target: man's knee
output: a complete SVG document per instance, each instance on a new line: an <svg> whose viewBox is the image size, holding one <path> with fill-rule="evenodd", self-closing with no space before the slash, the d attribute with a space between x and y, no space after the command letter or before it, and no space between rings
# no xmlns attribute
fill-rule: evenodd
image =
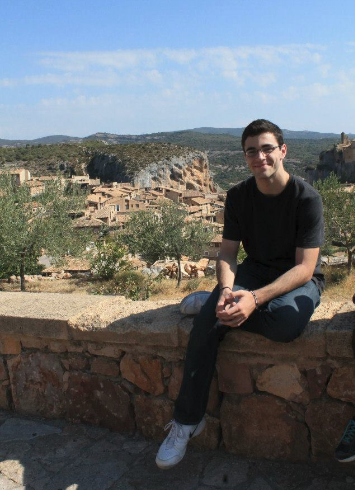
<svg viewBox="0 0 355 490"><path fill-rule="evenodd" d="M314 311L315 307L311 298L304 296L295 299L295 304L285 304L277 308L273 308L269 311L265 312L267 322L269 326L269 333L268 338L278 342L291 342L300 336L306 327Z"/></svg>

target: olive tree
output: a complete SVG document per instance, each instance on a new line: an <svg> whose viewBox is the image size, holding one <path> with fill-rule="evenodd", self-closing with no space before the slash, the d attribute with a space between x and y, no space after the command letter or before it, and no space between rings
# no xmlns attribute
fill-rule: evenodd
<svg viewBox="0 0 355 490"><path fill-rule="evenodd" d="M193 259L200 257L205 245L211 241L213 234L210 228L201 222L190 218L186 209L176 203L166 201L156 210L140 211L132 214L130 219L127 225L126 242L131 253L138 253L146 261L152 263L159 259L175 259L178 264L178 287L182 279L181 260L183 255L188 256Z"/></svg>
<svg viewBox="0 0 355 490"><path fill-rule="evenodd" d="M324 209L326 244L345 248L347 252L348 262L347 267L349 275L352 267L352 261L355 250L355 188L347 188L342 185L334 174L331 174L327 179L314 183L322 198Z"/></svg>
<svg viewBox="0 0 355 490"><path fill-rule="evenodd" d="M62 179L58 178L45 183L41 193L32 198L31 187L26 183L16 186L9 173L1 173L0 178L0 276L5 277L11 274L19 275L21 279L21 291L25 290L24 274L33 272L37 265L38 258L41 254L41 248L45 249L47 254L58 260L66 254L76 255L83 250L88 236L72 228L71 214L83 209L85 197L79 189L66 187Z"/></svg>

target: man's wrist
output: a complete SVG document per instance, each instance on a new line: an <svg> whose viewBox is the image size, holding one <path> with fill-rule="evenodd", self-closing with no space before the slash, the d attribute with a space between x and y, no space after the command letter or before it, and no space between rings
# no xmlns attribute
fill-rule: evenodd
<svg viewBox="0 0 355 490"><path fill-rule="evenodd" d="M224 287L220 287L219 290L220 292L225 289L230 289L232 292L232 288L228 286L222 286Z"/></svg>
<svg viewBox="0 0 355 490"><path fill-rule="evenodd" d="M256 294L253 290L249 290L249 291L252 295L254 299L255 305L255 309L258 310L259 310L259 303L258 298Z"/></svg>

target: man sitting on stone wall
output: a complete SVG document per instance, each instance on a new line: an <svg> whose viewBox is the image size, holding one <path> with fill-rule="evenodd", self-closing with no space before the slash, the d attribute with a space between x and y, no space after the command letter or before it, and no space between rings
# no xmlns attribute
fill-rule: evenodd
<svg viewBox="0 0 355 490"><path fill-rule="evenodd" d="M189 439L201 433L205 425L204 417L219 344L227 332L234 328L260 334L276 342L290 342L301 334L319 303L324 284L324 277L320 270L320 247L323 241L323 218L321 198L314 188L300 178L288 174L283 165L287 150L281 129L269 121L261 119L252 122L245 129L242 136L242 145L246 162L253 176L230 189L227 194L223 237L217 270L218 284L195 319L187 350L183 380L175 406L174 418L168 425L170 431L160 448L156 458L157 465L164 469L176 465L184 457ZM248 256L237 268L237 257L240 241Z"/></svg>

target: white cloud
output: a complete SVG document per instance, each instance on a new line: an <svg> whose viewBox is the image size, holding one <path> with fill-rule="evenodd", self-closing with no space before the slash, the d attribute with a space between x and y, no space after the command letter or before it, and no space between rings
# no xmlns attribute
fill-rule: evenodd
<svg viewBox="0 0 355 490"><path fill-rule="evenodd" d="M323 64L318 67L318 70L322 78L328 78L331 73L332 68L331 64Z"/></svg>
<svg viewBox="0 0 355 490"><path fill-rule="evenodd" d="M18 80L14 79L6 78L2 79L0 79L0 87L16 87L14 86L18 85Z"/></svg>
<svg viewBox="0 0 355 490"><path fill-rule="evenodd" d="M283 90L281 94L281 96L285 99L290 101L294 101L298 99L301 96L299 88L294 86L290 86L286 88L288 89Z"/></svg>
<svg viewBox="0 0 355 490"><path fill-rule="evenodd" d="M343 103L355 93L355 70L348 63L346 71L344 63L330 47L307 44L285 45L242 46L234 47L222 46L200 49L168 49L41 53L36 56L38 62L26 76L15 78L3 69L0 87L2 101L13 99L24 104L25 109L20 110L9 102L7 112L0 115L1 128L8 121L18 131L28 122L28 131L32 131L33 120L36 120L36 132L86 135L96 131L124 132L148 132L177 129L202 125L242 125L242 121L260 116L260 110L272 120L282 121L291 114L308 121L320 114L324 106L331 107L350 107ZM323 129L317 123L313 129ZM314 105L318 109L311 115ZM14 118L8 117L13 110Z"/></svg>
<svg viewBox="0 0 355 490"><path fill-rule="evenodd" d="M261 103L266 104L270 104L275 102L278 100L277 97L268 93L263 92L259 91L257 91L253 94L255 94L255 97L261 101Z"/></svg>
<svg viewBox="0 0 355 490"><path fill-rule="evenodd" d="M156 66L156 58L157 52L152 50L117 50L119 51L85 52L53 52L40 54L40 63L62 71L84 71L93 66L100 67L110 67L118 70L122 70L137 67L137 66L152 67Z"/></svg>
<svg viewBox="0 0 355 490"><path fill-rule="evenodd" d="M188 64L195 60L198 55L196 50L189 50L179 49L175 50L169 49L164 49L163 51L162 49L162 54L168 59L180 64Z"/></svg>

